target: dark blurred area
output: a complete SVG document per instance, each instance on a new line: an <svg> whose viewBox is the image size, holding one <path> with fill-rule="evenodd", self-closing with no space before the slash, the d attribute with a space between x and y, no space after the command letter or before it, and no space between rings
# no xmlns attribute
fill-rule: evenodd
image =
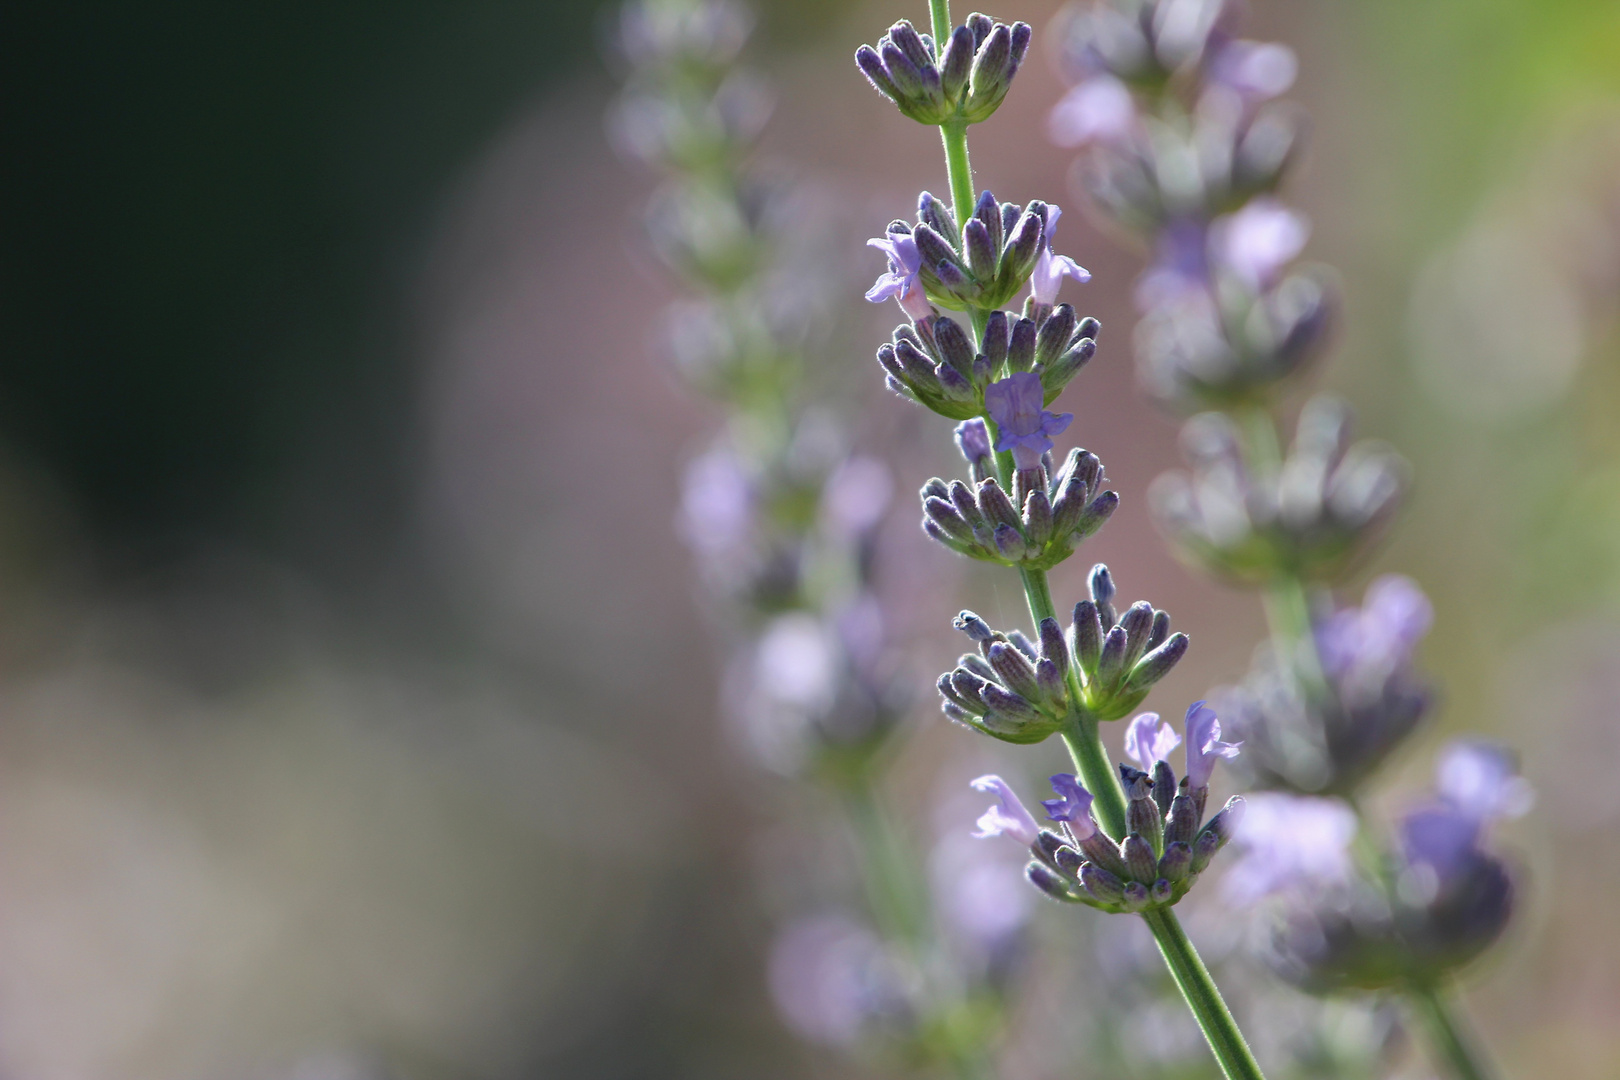
<svg viewBox="0 0 1620 1080"><path fill-rule="evenodd" d="M5 3L0 16L0 909L0 1076L34 1080L732 1077L865 1075L794 1042L770 1012L762 973L788 828L827 809L753 770L716 721L716 661L673 522L679 469L717 419L670 378L648 320L670 295L642 246L641 212L653 181L609 149L601 120L614 92L597 3ZM1297 96L1316 117L1308 169L1291 194L1315 221L1310 255L1341 268L1350 300L1344 341L1322 379L1413 460L1420 485L1396 540L1374 565L1419 577L1439 610L1427 658L1448 711L1392 779L1421 785L1441 733L1478 728L1517 745L1544 801L1515 837L1537 882L1525 919L1473 1005L1513 1075L1606 1075L1618 1056L1619 946L1604 920L1617 892L1615 682L1620 656L1620 449L1614 313L1620 290L1620 21L1608 4L1337 4L1255 3L1256 35L1289 41L1303 61ZM1243 670L1263 624L1252 598L1194 580L1154 539L1139 494L1175 457L1175 426L1131 389L1129 286L1140 264L1073 214L1064 242L1098 277L1083 298L1109 336L1066 406L1128 500L1098 547L1131 593L1172 607L1197 644L1156 701L1168 713ZM778 85L768 152L873 232L943 180L933 134L901 127L848 63L853 46L921 3L769 3L756 61ZM946 620L967 598L994 620L1017 615L1019 597L924 547L904 498L890 530L923 690L952 645ZM1032 60L1003 113L973 135L981 179L1007 198L1067 198L1068 157L1041 134L1059 82ZM868 391L851 424L892 465L903 493L946 461L943 435L883 397L863 343L847 360ZM919 820L983 764L926 706L897 777ZM876 343L889 325L857 299L880 267L849 236L851 335ZM1044 27L1058 4L1021 0L994 11ZM1064 596L1078 589L1089 557L1054 577Z"/></svg>

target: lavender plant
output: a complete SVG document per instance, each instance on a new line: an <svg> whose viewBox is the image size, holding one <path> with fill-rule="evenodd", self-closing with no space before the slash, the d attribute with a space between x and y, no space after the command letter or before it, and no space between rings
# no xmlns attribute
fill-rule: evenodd
<svg viewBox="0 0 1620 1080"><path fill-rule="evenodd" d="M774 948L769 981L785 1020L803 1036L833 1044L877 1043L890 1059L977 1077L1000 1030L1003 993L1016 967L1024 921L1019 904L985 904L973 894L977 868L944 851L952 881L930 895L918 845L886 806L881 791L909 698L889 663L874 578L876 532L889 498L890 474L877 460L853 453L806 361L814 347L816 259L804 251L805 204L793 190L765 179L749 152L770 111L766 88L737 62L752 25L748 9L727 0L645 0L622 9L617 45L628 66L628 86L610 121L616 143L666 174L647 216L654 247L690 295L669 310L659 337L688 383L723 406L724 426L713 444L686 467L680 527L698 560L727 656L724 694L728 712L763 764L837 803L855 840L863 916L837 909L801 915L784 927Z"/></svg>
<svg viewBox="0 0 1620 1080"><path fill-rule="evenodd" d="M1192 470L1159 478L1148 493L1160 528L1183 559L1226 580L1261 589L1272 632L1244 683L1211 695L1245 752L1237 765L1248 781L1276 792L1254 796L1239 844L1247 854L1230 878L1253 897L1277 891L1290 896L1272 943L1274 966L1292 981L1315 990L1358 988L1403 992L1458 1078L1485 1077L1488 1066L1447 999L1450 978L1497 939L1512 913L1513 877L1482 841L1489 821L1525 810L1529 796L1505 750L1475 741L1453 744L1441 756L1436 797L1400 818L1391 844L1363 811L1361 795L1379 767L1431 711L1432 693L1415 670L1412 654L1433 620L1430 605L1413 581L1391 576L1371 583L1360 608L1339 606L1330 591L1375 543L1400 502L1408 470L1390 448L1349 439L1349 410L1333 398L1313 397L1299 413L1292 445L1283 453L1275 414L1286 387L1325 348L1337 306L1334 278L1322 268L1291 266L1308 237L1308 222L1274 195L1298 147L1301 115L1276 99L1293 81L1296 60L1287 48L1238 38L1233 7L1222 0L1121 0L1088 9L1070 8L1060 24L1060 62L1074 85L1051 115L1051 134L1060 143L1085 149L1075 176L1098 215L1148 242L1152 262L1138 285L1137 363L1142 387L1167 406L1192 413L1181 438Z"/></svg>
<svg viewBox="0 0 1620 1080"><path fill-rule="evenodd" d="M921 490L926 534L951 550L1019 573L1033 628L998 631L969 611L955 622L976 647L937 683L950 719L1003 742L1032 745L1057 733L1070 750L1077 772L1052 777L1056 798L1043 803L1051 828L1042 828L1006 781L991 775L974 782L998 801L980 821L980 835L1007 835L1030 850L1029 879L1046 894L1063 902L1144 919L1225 1075L1246 1080L1261 1074L1247 1043L1173 910L1231 836L1243 804L1239 798L1206 819L1209 777L1216 759L1233 756L1214 711L1201 701L1186 711L1186 775L1177 780L1167 757L1182 738L1152 713L1132 720L1127 748L1137 765L1111 766L1099 735L1100 724L1126 718L1186 652L1187 637L1170 631L1170 616L1145 601L1117 610L1113 577L1099 564L1066 629L1059 621L1045 574L1105 523L1118 504L1096 456L1077 448L1058 466L1050 451L1073 417L1046 410L1094 353L1099 324L1057 299L1065 278L1085 282L1088 273L1053 247L1060 209L1038 199L1023 206L974 191L966 129L993 116L1027 54L1032 30L977 14L954 26L945 0L930 0L930 35L903 20L855 56L862 73L908 118L941 128L951 202L922 193L915 222L895 220L872 242L890 262L867 299L896 299L907 318L877 355L892 391L958 423L954 432L972 483L932 478ZM1021 314L1002 309L1028 286Z"/></svg>

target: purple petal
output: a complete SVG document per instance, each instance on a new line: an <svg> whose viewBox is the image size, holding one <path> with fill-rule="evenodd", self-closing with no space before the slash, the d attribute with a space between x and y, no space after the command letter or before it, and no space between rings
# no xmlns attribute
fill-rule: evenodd
<svg viewBox="0 0 1620 1080"><path fill-rule="evenodd" d="M1072 88L1051 111L1048 120L1048 136L1057 145L1072 148L1095 142L1119 142L1129 137L1135 122L1135 106L1129 91L1124 84L1113 78L1104 76L1090 79Z"/></svg>
<svg viewBox="0 0 1620 1080"><path fill-rule="evenodd" d="M973 835L978 838L1008 835L1026 846L1035 844L1038 834L1038 825L1012 789L1001 777L991 774L974 779L970 784L974 790L997 795L1000 803L989 808L977 821L978 829Z"/></svg>
<svg viewBox="0 0 1620 1080"><path fill-rule="evenodd" d="M1137 715L1131 722L1125 735L1124 746L1125 753L1136 760L1144 771L1151 773L1157 761L1168 761L1168 755L1181 742L1181 738L1167 722L1163 722L1157 713L1148 712Z"/></svg>
<svg viewBox="0 0 1620 1080"><path fill-rule="evenodd" d="M1185 720L1188 740L1187 755L1187 777L1189 786L1194 789L1207 786L1217 759L1235 757L1240 751L1241 743L1228 743L1220 740L1221 728L1216 712L1203 701L1197 701L1189 707Z"/></svg>
<svg viewBox="0 0 1620 1080"><path fill-rule="evenodd" d="M1442 752L1437 767L1437 788L1442 800L1459 813L1481 822L1503 817L1519 817L1529 809L1534 800L1534 794L1528 781L1519 776L1513 756L1505 747L1484 740L1462 739L1451 742Z"/></svg>
<svg viewBox="0 0 1620 1080"><path fill-rule="evenodd" d="M1280 891L1301 891L1333 885L1348 879L1352 863L1349 847L1358 827L1354 812L1338 800L1261 792L1245 796L1246 810L1233 839L1238 859L1231 865L1221 885L1230 899L1243 904Z"/></svg>
<svg viewBox="0 0 1620 1080"><path fill-rule="evenodd" d="M1084 840L1095 832L1096 828L1089 812L1094 798L1079 782L1073 774L1058 774L1051 777L1051 785L1060 798L1041 801L1049 820L1067 822L1078 840Z"/></svg>

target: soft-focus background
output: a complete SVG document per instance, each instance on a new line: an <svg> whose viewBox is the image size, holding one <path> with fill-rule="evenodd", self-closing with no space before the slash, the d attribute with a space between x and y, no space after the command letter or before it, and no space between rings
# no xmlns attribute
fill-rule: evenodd
<svg viewBox="0 0 1620 1080"><path fill-rule="evenodd" d="M783 831L823 809L757 770L717 717L716 657L673 524L679 468L717 418L672 379L650 317L669 296L638 231L651 177L611 152L601 119L614 91L594 3L148 2L7 4L0 21L0 800L0 1076L46 1080L848 1076L848 1066L789 1037L762 992ZM1541 801L1506 838L1534 882L1511 940L1475 978L1469 1005L1512 1076L1603 1076L1620 1071L1620 783L1620 6L1588 0L1256 0L1250 32L1299 50L1312 149L1289 194L1316 223L1308 255L1342 270L1349 304L1343 340L1320 377L1413 460L1418 486L1394 541L1368 569L1411 572L1438 603L1425 661L1446 694L1438 721L1385 777L1392 806L1423 781L1445 731L1482 728L1519 748ZM936 141L869 91L848 60L853 49L922 2L774 3L753 54L778 87L766 159L809 184L846 232L850 378L867 388L850 425L909 488L948 463L943 426L883 395L869 354L894 317L858 305L879 261L859 243L944 180ZM1147 525L1142 488L1175 460L1175 426L1133 391L1128 342L1136 258L1072 215L1062 245L1097 275L1075 303L1105 324L1100 357L1066 394L1074 439L1100 453L1126 504L1055 585L1068 596L1093 558L1111 562L1128 598L1151 597L1193 635L1193 653L1152 699L1168 713L1243 670L1262 624L1253 598L1206 585L1170 561ZM921 690L956 650L945 623L967 601L994 619L1017 615L1019 598L925 544L903 496L885 550ZM1075 202L1042 121L1061 88L1043 62L1029 63L999 116L973 132L979 179L1004 198ZM973 804L939 825L938 797L1002 756L940 720L924 692L893 795L924 829L969 827ZM1054 3L1007 0L995 15L1043 28Z"/></svg>

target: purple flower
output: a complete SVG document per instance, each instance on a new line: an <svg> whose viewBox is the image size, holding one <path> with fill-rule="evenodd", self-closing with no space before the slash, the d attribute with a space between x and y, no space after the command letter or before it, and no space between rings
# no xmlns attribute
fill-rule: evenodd
<svg viewBox="0 0 1620 1080"><path fill-rule="evenodd" d="M1416 583L1402 575L1385 575L1368 585L1361 609L1348 608L1335 613L1316 626L1315 636L1324 671L1329 677L1342 684L1380 683L1410 662L1411 654L1432 625L1433 608Z"/></svg>
<svg viewBox="0 0 1620 1080"><path fill-rule="evenodd" d="M1168 722L1162 722L1158 713L1146 712L1135 717L1127 729L1124 741L1125 753L1136 760L1144 771L1151 774L1157 761L1168 761L1168 754L1181 743L1181 738Z"/></svg>
<svg viewBox="0 0 1620 1080"><path fill-rule="evenodd" d="M982 839L1006 834L1026 846L1034 845L1039 831L1037 823L1008 784L1000 776L989 774L971 781L971 787L977 791L997 794L1000 804L992 806L977 820L978 830L972 835Z"/></svg>
<svg viewBox="0 0 1620 1080"><path fill-rule="evenodd" d="M884 252L889 259L889 270L878 278L872 288L864 295L867 300L877 303L894 297L908 316L915 322L932 315L932 309L925 295L918 277L921 265L921 256L916 242L908 228L891 226L885 237L868 239L867 244Z"/></svg>
<svg viewBox="0 0 1620 1080"><path fill-rule="evenodd" d="M879 938L867 927L841 914L825 914L801 919L781 933L772 947L768 974L770 990L779 1013L796 1033L814 1041L836 1045L853 1044L867 1024L902 1007L901 992L896 971Z"/></svg>
<svg viewBox="0 0 1620 1080"><path fill-rule="evenodd" d="M1186 774L1189 786L1194 789L1207 786L1215 763L1218 758L1230 759L1238 755L1241 743L1221 742L1221 726L1215 711L1202 700L1189 706L1185 720L1188 741Z"/></svg>
<svg viewBox="0 0 1620 1080"><path fill-rule="evenodd" d="M977 464L990 457L992 452L987 429L983 420L978 417L961 422L954 430L955 439L961 453L970 464Z"/></svg>
<svg viewBox="0 0 1620 1080"><path fill-rule="evenodd" d="M1483 822L1498 818L1522 816L1533 804L1534 794L1528 781L1519 776L1512 754L1504 747L1486 740L1461 739L1451 742L1442 752L1437 767L1437 789L1441 799L1461 813Z"/></svg>
<svg viewBox="0 0 1620 1080"><path fill-rule="evenodd" d="M1056 304L1063 277L1071 277L1080 283L1088 282L1091 277L1090 273L1067 256L1058 256L1053 253L1052 241L1061 213L1059 206L1049 204L1041 244L1030 280L1032 295L1037 304Z"/></svg>
<svg viewBox="0 0 1620 1080"><path fill-rule="evenodd" d="M1436 804L1407 813L1398 824L1403 855L1409 865L1430 867L1441 882L1454 878L1473 862L1483 821L1448 805Z"/></svg>
<svg viewBox="0 0 1620 1080"><path fill-rule="evenodd" d="M1232 841L1240 856L1230 868L1223 882L1223 890L1234 902L1245 903L1282 891L1304 891L1345 882L1351 873L1350 843L1358 827L1354 812L1339 800L1260 792L1245 796L1246 810Z"/></svg>
<svg viewBox="0 0 1620 1080"><path fill-rule="evenodd" d="M1068 148L1075 148L1092 143L1115 143L1125 141L1134 130L1136 117L1134 102L1127 87L1118 79L1104 75L1088 79L1071 88L1052 110L1048 119L1048 136L1055 144Z"/></svg>
<svg viewBox="0 0 1620 1080"><path fill-rule="evenodd" d="M986 408L998 428L997 451L1013 451L1016 468L1038 469L1041 455L1053 447L1052 436L1063 432L1073 419L1072 414L1054 414L1044 410L1044 390L1039 376L1031 372L1019 372L988 386L984 394Z"/></svg>
<svg viewBox="0 0 1620 1080"><path fill-rule="evenodd" d="M1219 264L1226 267L1251 290L1257 292L1273 283L1278 272L1302 250L1311 230L1306 217L1272 198L1256 198L1234 213L1218 219L1210 227L1211 257Z"/></svg>
<svg viewBox="0 0 1620 1080"><path fill-rule="evenodd" d="M1297 71L1297 60L1292 50L1281 44L1234 40L1225 44L1213 57L1209 66L1211 79L1251 102L1259 102L1281 95L1293 84Z"/></svg>
<svg viewBox="0 0 1620 1080"><path fill-rule="evenodd" d="M1061 798L1041 801L1049 820L1067 822L1077 840L1084 840L1097 831L1090 814L1093 797L1072 774L1058 774L1051 777L1051 786Z"/></svg>

